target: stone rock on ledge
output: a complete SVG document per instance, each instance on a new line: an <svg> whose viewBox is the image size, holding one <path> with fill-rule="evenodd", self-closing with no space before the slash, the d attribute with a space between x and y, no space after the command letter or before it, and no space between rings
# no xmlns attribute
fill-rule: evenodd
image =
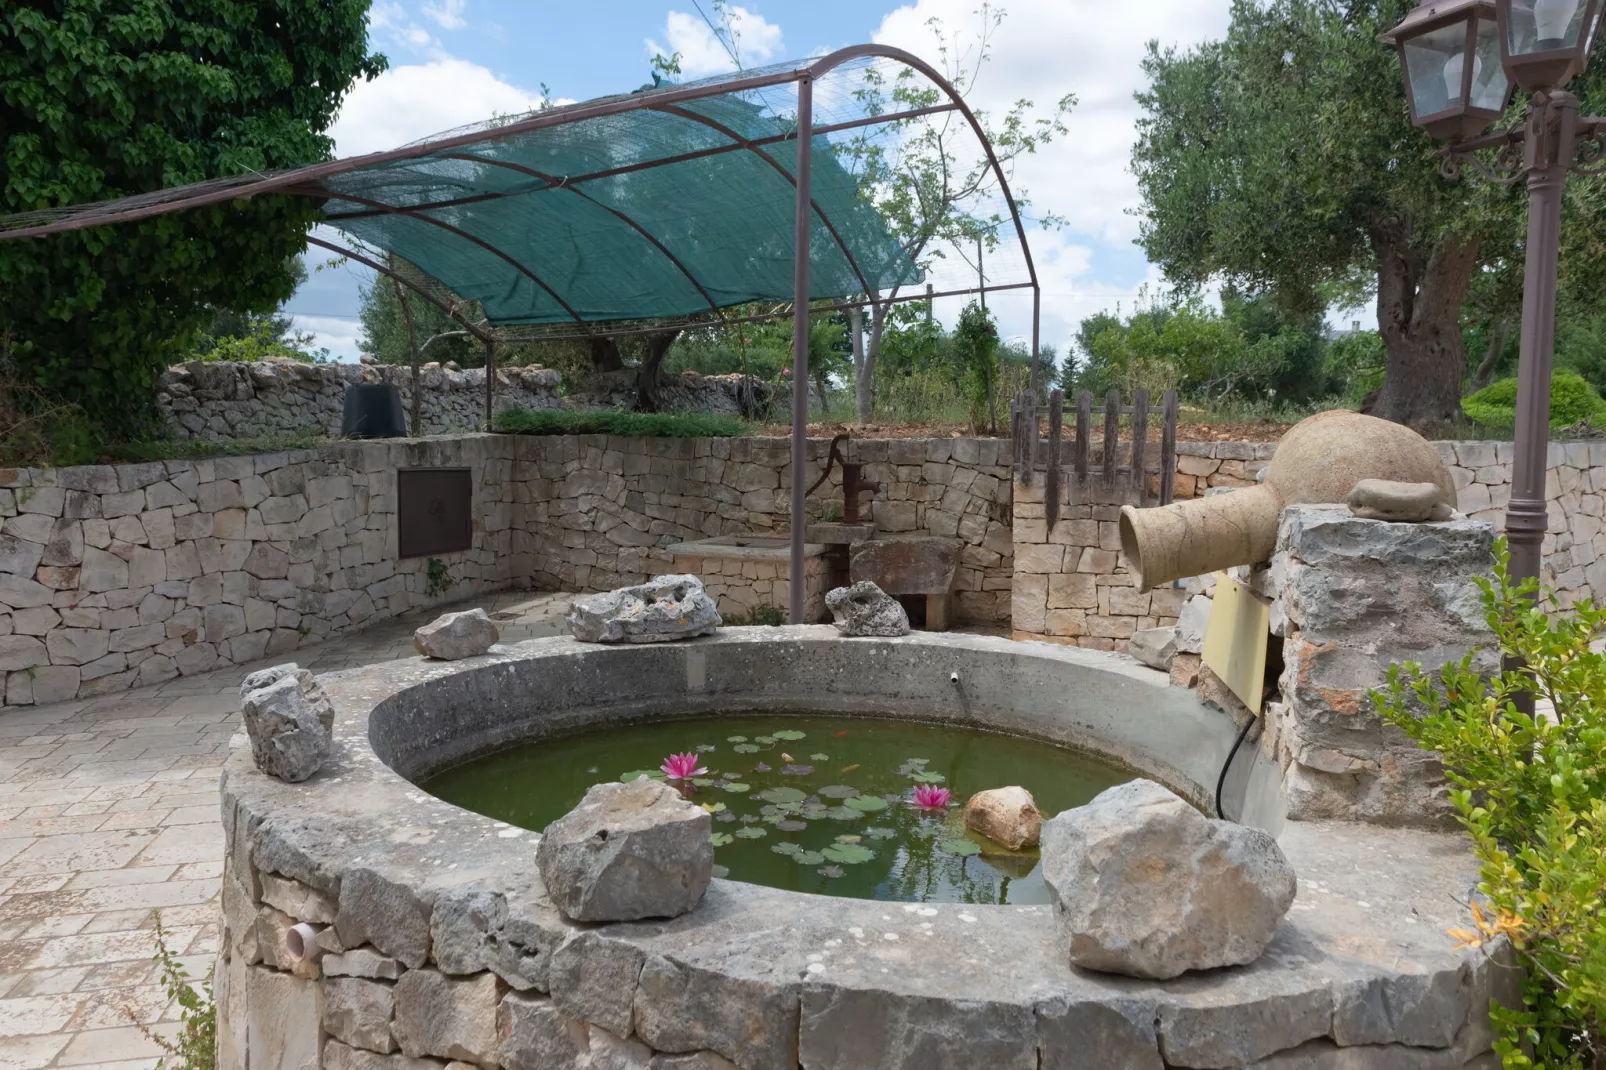
<svg viewBox="0 0 1606 1070"><path fill-rule="evenodd" d="M659 780L643 777L626 784L608 783L593 785L576 808L550 825L543 834L537 850L537 863L553 903L572 921L607 922L676 917L692 910L701 900L712 877L711 815Z"/></svg>
<svg viewBox="0 0 1606 1070"><path fill-rule="evenodd" d="M444 614L432 622L414 630L414 647L422 656L441 660L457 660L482 655L500 639L499 630L482 607L470 610Z"/></svg>
<svg viewBox="0 0 1606 1070"><path fill-rule="evenodd" d="M835 589L826 594L825 601L834 618L834 624L840 634L851 637L895 637L910 634L911 628L907 614L902 605L873 582L861 581L850 586Z"/></svg>
<svg viewBox="0 0 1606 1070"><path fill-rule="evenodd" d="M625 587L574 601L566 619L572 635L579 641L597 643L618 642L643 643L669 641L712 634L722 623L716 604L706 592L701 579L692 575L662 575L644 584Z"/></svg>
<svg viewBox="0 0 1606 1070"><path fill-rule="evenodd" d="M1254 962L1270 942L1296 893L1296 876L1273 837L1262 830L1205 817L1184 800L1154 782L1140 779L1109 789L1084 806L1061 813L1042 827L1042 872L1052 897L1059 929L1073 966L1163 981L1187 972Z"/></svg>
<svg viewBox="0 0 1606 1070"><path fill-rule="evenodd" d="M978 792L968 800L964 813L966 827L979 833L1011 850L1038 844L1043 820L1031 793L1019 785Z"/></svg>
<svg viewBox="0 0 1606 1070"><path fill-rule="evenodd" d="M1413 523L1450 520L1455 513L1443 500L1443 491L1434 483L1411 483L1377 479L1363 479L1356 483L1346 500L1350 510L1357 517L1376 520Z"/></svg>
<svg viewBox="0 0 1606 1070"><path fill-rule="evenodd" d="M292 661L248 674L240 686L240 694L243 700L252 692L267 687L288 676L294 676L303 699L313 708L326 733L332 733L335 710L332 702L311 671L302 668Z"/></svg>
<svg viewBox="0 0 1606 1070"><path fill-rule="evenodd" d="M285 674L266 686L255 689L245 696L242 706L243 721L251 743L254 763L262 772L290 783L304 781L316 773L328 756L331 746L330 732L321 721L318 712L303 694L297 674Z"/></svg>

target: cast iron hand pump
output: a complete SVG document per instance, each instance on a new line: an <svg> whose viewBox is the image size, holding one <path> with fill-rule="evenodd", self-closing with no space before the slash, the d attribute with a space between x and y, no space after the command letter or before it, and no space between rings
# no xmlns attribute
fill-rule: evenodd
<svg viewBox="0 0 1606 1070"><path fill-rule="evenodd" d="M1383 39L1398 48L1413 122L1449 144L1442 150L1444 175L1456 179L1467 164L1492 181L1510 185L1526 177L1530 198L1512 488L1506 521L1513 579L1538 578L1547 523L1545 492L1562 196L1568 173L1606 174L1606 118L1578 116L1579 100L1564 87L1585 68L1604 0L1425 0ZM1523 124L1511 130L1484 135L1483 131L1504 113L1514 84L1530 97ZM1476 154L1495 149L1490 162Z"/></svg>

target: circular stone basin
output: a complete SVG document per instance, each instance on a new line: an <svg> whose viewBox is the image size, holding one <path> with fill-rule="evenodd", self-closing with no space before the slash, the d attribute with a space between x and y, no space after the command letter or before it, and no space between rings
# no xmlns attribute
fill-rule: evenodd
<svg viewBox="0 0 1606 1070"><path fill-rule="evenodd" d="M443 801L537 832L575 806L597 781L664 775L659 768L669 754L693 752L703 775L673 782L692 801L712 810L717 875L777 888L877 900L1006 904L1050 903L1035 846L1014 852L964 827L964 801L976 791L1016 784L1028 788L1045 818L1084 803L1133 774L1066 748L997 732L871 717L731 714L727 716L642 724L516 746L419 780L419 786ZM912 799L918 784L948 789L953 795L947 807L922 809Z"/></svg>
<svg viewBox="0 0 1606 1070"><path fill-rule="evenodd" d="M1086 1067L1299 1070L1492 1067L1487 1007L1516 977L1485 951L1457 950L1445 929L1465 923L1460 903L1478 871L1463 836L1343 822L1287 822L1273 714L1265 734L1245 744L1224 787L1227 813L1273 833L1300 878L1298 895L1271 944L1255 963L1155 983L1073 969L1051 907L1033 904L879 902L716 878L695 910L673 919L604 925L575 925L554 907L535 865L536 833L439 799L416 786L448 770L532 743L627 737L636 725L661 725L681 748L783 732L800 706L839 724L873 710L907 725L961 730L982 749L1023 738L1038 750L1091 754L1159 781L1206 807L1236 733L1232 720L1127 658L985 636L916 634L892 640L841 639L831 627L736 628L690 642L612 648L544 638L455 663L408 658L321 678L337 710L330 759L309 781L287 785L257 771L242 733L222 775L225 859L218 997L219 1068L319 1066L332 1070L398 1065L444 1070L449 1061L510 1070L530 1066L735 1067L744 1070L1077 1070ZM842 785L876 789L866 762L808 729L783 747L795 760L826 752ZM648 752L580 766L574 784L656 766L670 748L666 739ZM319 957L289 957L285 934L293 923L310 927ZM1030 787L1054 807L1056 786L1029 773L998 778ZM941 754L900 745L885 761L925 756L931 769ZM695 730L716 720L754 726L713 736ZM972 874L986 871L978 855L963 863ZM776 827L736 820L714 828Z"/></svg>

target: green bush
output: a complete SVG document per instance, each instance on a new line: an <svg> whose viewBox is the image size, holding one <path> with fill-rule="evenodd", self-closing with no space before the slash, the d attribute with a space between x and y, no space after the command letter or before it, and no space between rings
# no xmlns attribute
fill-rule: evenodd
<svg viewBox="0 0 1606 1070"><path fill-rule="evenodd" d="M1606 623L1606 612L1586 601L1564 612L1553 597L1535 604L1533 580L1514 587L1508 577L1509 554L1500 542L1493 582L1479 578L1485 615L1503 654L1520 659L1517 665L1485 679L1472 669L1472 655L1444 667L1437 681L1412 662L1392 667L1386 691L1372 694L1378 712L1425 748L1440 752L1459 820L1471 835L1481 866L1480 901L1470 904L1471 928L1450 930L1465 946L1484 947L1510 938L1525 974L1522 1007L1490 1009L1499 1033L1494 1047L1508 1069L1538 1067L1590 1070L1606 1064L1606 915L1602 911L1602 889L1606 887L1606 656L1593 648ZM1554 715L1525 714L1513 700L1525 692L1548 700Z"/></svg>
<svg viewBox="0 0 1606 1070"><path fill-rule="evenodd" d="M747 423L733 417L696 413L643 413L619 411L601 411L581 412L566 410L536 411L514 408L496 413L493 429L505 433L540 435L610 434L623 436L685 438L710 437L735 437L751 433L752 429Z"/></svg>
<svg viewBox="0 0 1606 1070"><path fill-rule="evenodd" d="M1606 421L1606 400L1581 376L1572 372L1558 371L1553 374L1550 414L1550 426L1554 431L1567 428L1587 419L1598 424ZM1518 379L1508 378L1494 383L1464 400L1463 408L1469 417L1478 423L1504 427L1514 425Z"/></svg>

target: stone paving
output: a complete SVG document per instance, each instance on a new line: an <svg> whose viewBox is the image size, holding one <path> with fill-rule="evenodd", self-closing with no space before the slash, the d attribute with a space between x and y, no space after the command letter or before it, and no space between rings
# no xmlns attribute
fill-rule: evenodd
<svg viewBox="0 0 1606 1070"><path fill-rule="evenodd" d="M153 1068L162 1052L141 1030L171 1037L178 1029L178 1006L167 998L152 962L154 911L168 933L168 943L192 977L205 977L217 951L223 837L219 819L218 774L238 724L239 682L264 662L170 681L160 686L101 698L0 711L0 1070L66 1067ZM298 662L320 674L413 655L411 631L442 611L483 606L497 619L505 643L558 633L569 595L506 592L392 619L367 631L294 652Z"/></svg>

